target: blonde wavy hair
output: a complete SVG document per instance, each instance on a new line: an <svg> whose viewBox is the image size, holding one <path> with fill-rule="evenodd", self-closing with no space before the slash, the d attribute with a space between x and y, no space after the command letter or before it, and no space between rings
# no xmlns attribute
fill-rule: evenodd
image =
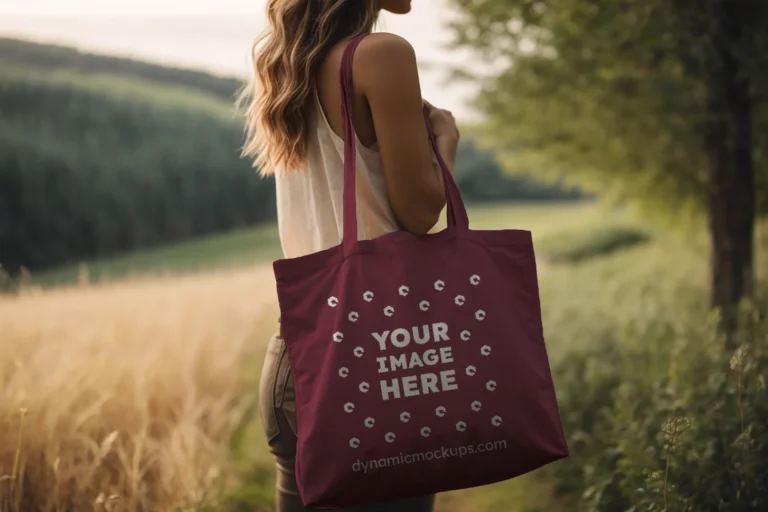
<svg viewBox="0 0 768 512"><path fill-rule="evenodd" d="M251 52L253 73L249 82L243 89L238 99L238 105L245 105L246 135L243 156L254 158L254 167L259 168L262 176L271 175L277 169L294 170L302 167L306 161L307 109L313 97L316 74L328 51L339 41L372 32L378 17L377 0L269 0L267 6L269 27L254 44Z"/></svg>

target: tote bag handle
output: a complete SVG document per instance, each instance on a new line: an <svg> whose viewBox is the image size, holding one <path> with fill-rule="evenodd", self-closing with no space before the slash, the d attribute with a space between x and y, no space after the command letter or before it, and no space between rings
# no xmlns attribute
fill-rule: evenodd
<svg viewBox="0 0 768 512"><path fill-rule="evenodd" d="M344 179L343 202L343 245L345 254L349 254L357 241L356 188L356 139L353 121L353 113L354 95L352 71L354 54L358 45L365 35L354 38L346 47L342 59L340 77L344 141ZM458 187L438 149L436 139L430 121L428 108L424 105L423 112L431 147L436 157L443 176L447 206L447 219L448 229L467 230L469 225L467 213Z"/></svg>

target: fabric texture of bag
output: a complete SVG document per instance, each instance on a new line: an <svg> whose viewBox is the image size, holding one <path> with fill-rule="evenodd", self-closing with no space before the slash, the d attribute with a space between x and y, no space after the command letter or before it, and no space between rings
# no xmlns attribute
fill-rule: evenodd
<svg viewBox="0 0 768 512"><path fill-rule="evenodd" d="M372 240L357 241L355 182L356 147L352 113L353 98L352 63L359 37L346 46L341 68L345 150L343 206L343 240L339 246L298 258L277 260L274 264L283 333L295 384L298 432L296 476L304 506L323 509L363 505L488 484L512 478L568 456L544 340L534 251L530 232L521 230L471 231L459 190L438 151L425 108L429 139L442 169L446 190L448 227L440 232L419 237L406 232L394 232Z"/></svg>

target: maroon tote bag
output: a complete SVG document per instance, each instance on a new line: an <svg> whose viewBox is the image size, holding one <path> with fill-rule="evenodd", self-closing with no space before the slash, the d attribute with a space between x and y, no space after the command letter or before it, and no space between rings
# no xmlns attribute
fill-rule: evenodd
<svg viewBox="0 0 768 512"><path fill-rule="evenodd" d="M372 240L358 241L355 188L355 138L352 120L352 60L359 37L346 47L341 70L345 149L342 244L318 253L274 262L282 328L295 384L298 432L296 475L302 501L310 508L338 508L376 503L493 483L526 473L568 455L543 336L535 260L531 234L521 230L470 231L467 214L458 189L439 153L430 127L429 137L442 169L446 189L448 227L439 233L419 237L399 231Z"/></svg>

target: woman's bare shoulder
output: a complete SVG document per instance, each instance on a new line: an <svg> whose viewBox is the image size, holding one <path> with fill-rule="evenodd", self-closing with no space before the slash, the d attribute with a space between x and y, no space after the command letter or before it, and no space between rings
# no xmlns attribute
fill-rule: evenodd
<svg viewBox="0 0 768 512"><path fill-rule="evenodd" d="M404 38L395 34L384 32L376 32L365 37L360 43L359 48L361 52L387 52L391 51L414 52L412 45Z"/></svg>
<svg viewBox="0 0 768 512"><path fill-rule="evenodd" d="M402 37L391 33L375 33L368 36L361 41L357 51L354 67L356 82L368 90L374 90L400 82L405 87L418 84L416 57L414 49L410 43Z"/></svg>

